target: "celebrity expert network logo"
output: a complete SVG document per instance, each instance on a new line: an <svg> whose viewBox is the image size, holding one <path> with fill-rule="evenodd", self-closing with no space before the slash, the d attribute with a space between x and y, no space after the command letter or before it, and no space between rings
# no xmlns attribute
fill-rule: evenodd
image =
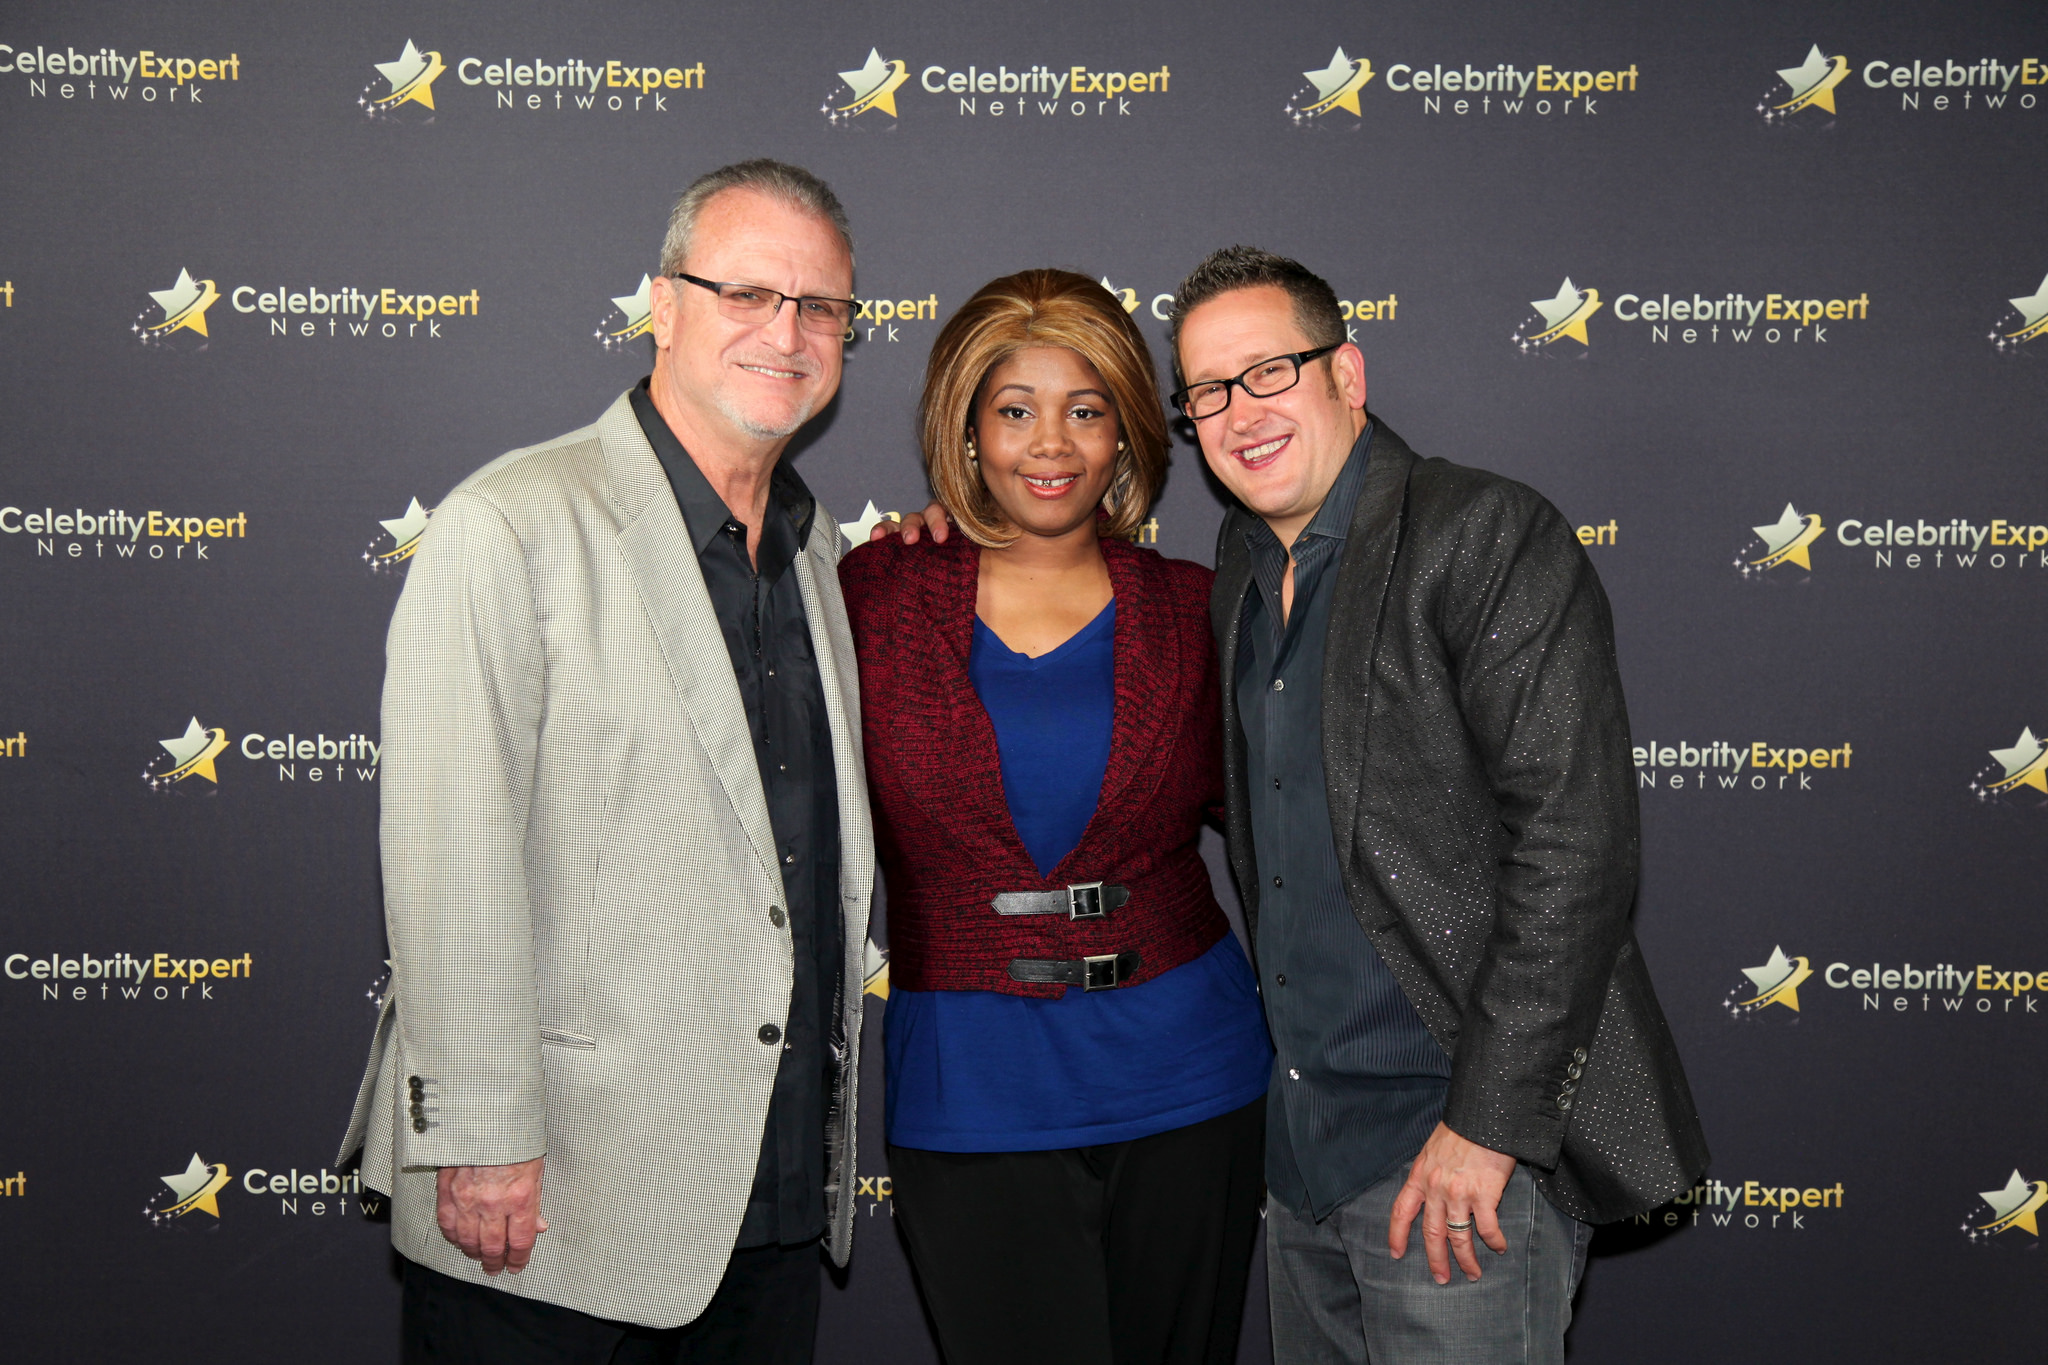
<svg viewBox="0 0 2048 1365"><path fill-rule="evenodd" d="M188 330L203 338L210 338L206 313L221 297L213 279L195 280L187 269L181 267L175 282L167 289L147 291L155 306L139 314L130 329L144 345L158 346L166 344L179 332Z"/></svg>
<svg viewBox="0 0 2048 1365"><path fill-rule="evenodd" d="M155 793L216 795L220 781L218 762L223 756L237 755L252 762L275 761L278 781L298 784L302 777L315 784L350 781L375 783L382 748L378 741L355 731L336 738L317 730L314 736L299 736L294 729L281 738L250 731L232 745L224 727L205 725L194 715L182 735L158 740L159 753L146 764L141 779Z"/></svg>
<svg viewBox="0 0 2048 1365"><path fill-rule="evenodd" d="M1376 75L1368 58L1350 58L1340 44L1326 67L1301 73L1310 84L1297 90L1284 107L1284 113L1298 126L1337 111L1347 112L1355 119L1363 117L1358 94Z"/></svg>
<svg viewBox="0 0 2048 1365"><path fill-rule="evenodd" d="M195 1151L184 1171L159 1177L167 1192L159 1191L143 1206L142 1215L154 1226L162 1227L195 1212L205 1213L217 1221L221 1217L217 1197L229 1180L229 1171L225 1163L208 1163Z"/></svg>
<svg viewBox="0 0 2048 1365"><path fill-rule="evenodd" d="M370 117L390 117L406 104L416 104L431 112L435 110L433 82L447 70L438 51L421 52L409 37L400 55L392 61L372 63L382 79L365 86L358 103ZM378 93L380 82L384 88L382 94Z"/></svg>
<svg viewBox="0 0 2048 1365"><path fill-rule="evenodd" d="M1598 290L1590 287L1581 289L1567 275L1554 297L1532 301L1530 306L1537 311L1520 325L1511 338L1517 349L1526 354L1538 352L1565 339L1576 341L1582 347L1590 346L1586 322L1604 306Z"/></svg>
<svg viewBox="0 0 2048 1365"><path fill-rule="evenodd" d="M150 49L124 51L115 45L88 48L82 52L73 47L14 46L0 42L0 76L21 75L28 98L71 104L165 107L205 105L208 92L219 94L223 82L231 88L240 78L239 54L207 57L163 55Z"/></svg>
<svg viewBox="0 0 2048 1365"><path fill-rule="evenodd" d="M412 497L403 515L395 518L380 520L384 533L372 540L362 553L361 559L373 574L396 574L403 575L431 518L432 510L424 508L417 497Z"/></svg>
<svg viewBox="0 0 2048 1365"><path fill-rule="evenodd" d="M143 774L144 781L153 791L169 790L192 778L199 778L216 787L218 783L216 761L229 744L224 728L204 726L194 715L181 736L160 740L159 745L166 752L151 760Z"/></svg>
<svg viewBox="0 0 2048 1365"><path fill-rule="evenodd" d="M2009 298L2010 310L1996 321L1990 334L1990 339L1995 349L2002 353L2009 353L2048 332L2048 276L2031 296Z"/></svg>
<svg viewBox="0 0 2048 1365"><path fill-rule="evenodd" d="M1831 539L1842 547L1870 549L1872 569L1954 573L2048 568L2048 524L2028 524L2001 516L1979 524L1966 516L1952 516L1936 521L1911 516L1885 519L1837 518ZM1818 513L1801 512L1789 501L1775 523L1752 526L1753 537L1738 548L1731 565L1745 578L1753 580L1789 565L1812 573L1812 553L1829 530Z"/></svg>
<svg viewBox="0 0 2048 1365"><path fill-rule="evenodd" d="M820 110L832 125L841 126L871 111L879 111L894 119L899 117L895 95L908 78L907 65L902 59L882 59L877 48L871 48L866 62L858 68L838 73L841 83L826 99Z"/></svg>
<svg viewBox="0 0 2048 1365"><path fill-rule="evenodd" d="M1687 1221L1688 1211L1692 1227L1794 1232L1805 1230L1807 1217L1843 1209L1846 1191L1844 1181L1831 1186L1782 1186L1756 1180L1736 1180L1709 1176L1659 1209L1635 1216L1636 1224L1676 1227Z"/></svg>
<svg viewBox="0 0 2048 1365"><path fill-rule="evenodd" d="M1980 801L1991 802L2018 796L2020 787L2030 788L2048 798L2048 743L2034 736L2030 726L2023 728L2012 747L1988 750L1994 763L1979 770L1969 787Z"/></svg>
<svg viewBox="0 0 2048 1365"><path fill-rule="evenodd" d="M1355 129L1358 123L1328 118L1338 110L1362 118L1362 93L1371 88L1373 101L1387 108L1398 104L1426 116L1486 121L1526 118L1557 122L1562 126L1598 126L1603 106L1623 102L1639 90L1640 65L1599 70L1563 68L1546 62L1523 67L1518 59L1475 64L1463 53L1448 61L1429 53L1413 61L1393 61L1377 71L1369 58L1353 57L1340 45L1325 66L1300 73L1308 85L1297 85L1282 111L1296 128L1338 125Z"/></svg>
<svg viewBox="0 0 2048 1365"><path fill-rule="evenodd" d="M2003 1188L1979 1193L1984 1207L1962 1225L1968 1240L1974 1243L1988 1242L2008 1232L2022 1231L2038 1239L2040 1235L2038 1214L2048 1203L2048 1180L2027 1180L2016 1167Z"/></svg>
<svg viewBox="0 0 2048 1365"><path fill-rule="evenodd" d="M225 320L246 339L248 332L235 315L251 315L269 338L353 340L372 344L381 340L441 340L444 325L453 332L480 315L481 290L418 290L419 280L409 280L405 289L372 283L360 286L330 281L324 286L242 283L222 290L213 279L197 279L183 266L169 288L145 291L154 303L136 316L129 330L146 347L169 347L181 341L203 351L211 339L211 325ZM225 298L233 312L209 319L209 310ZM193 333L203 340L193 344L179 334Z"/></svg>
<svg viewBox="0 0 2048 1365"><path fill-rule="evenodd" d="M1818 968L1808 956L1787 954L1779 944L1761 964L1739 968L1743 981L1729 989L1723 1003L1732 1021L1769 1016L1787 1023L1806 1016L1801 1004L1815 1005L1815 990L1822 1004L1839 999L1833 992L1845 992L1856 997L1860 1014L1887 1017L1906 1015L2042 1019L2042 1002L2048 999L2048 971L2003 970L1990 963L1938 963L1917 965L1909 960L1889 965L1873 960L1862 966L1838 959ZM1771 1006L1782 1006L1786 1014L1773 1014ZM1808 999L1802 1002L1800 988L1808 989Z"/></svg>
<svg viewBox="0 0 2048 1365"><path fill-rule="evenodd" d="M650 334L652 314L652 290L651 275L644 273L637 289L628 295L610 297L612 308L599 322L592 335L607 352L639 354L630 344L637 339Z"/></svg>
<svg viewBox="0 0 2048 1365"><path fill-rule="evenodd" d="M1848 73L1848 59L1844 55L1825 56L1816 43L1800 65L1776 70L1780 81L1760 99L1757 109L1767 123L1780 124L1805 110L1816 109L1831 115L1836 114L1835 92Z"/></svg>
<svg viewBox="0 0 2048 1365"><path fill-rule="evenodd" d="M1776 522L1752 527L1756 539L1749 542L1738 554L1736 566L1745 578L1791 564L1812 572L1810 549L1826 529L1819 514L1799 513L1789 501Z"/></svg>
<svg viewBox="0 0 2048 1365"><path fill-rule="evenodd" d="M707 74L703 61L692 65L648 63L644 53L618 58L555 55L524 60L470 55L444 62L441 51L424 52L410 38L394 61L369 63L380 75L363 89L356 102L368 118L387 121L406 116L429 122L437 111L435 81L445 73L452 73L455 83L441 88L441 96L455 95L458 103L485 94L494 110L519 113L656 115L671 112L670 100L678 91L703 92Z"/></svg>
<svg viewBox="0 0 2048 1365"><path fill-rule="evenodd" d="M954 97L956 116L1004 120L1030 118L1132 117L1135 97L1168 94L1172 72L1164 65L1153 71L1096 71L1082 64L1055 66L1036 61L1013 69L1003 62L991 69L973 63L960 70L943 63L926 64L917 74L916 83L905 90L912 75L905 59L885 58L872 46L865 62L858 68L838 72L839 80L819 105L819 112L832 127L875 126L879 121L857 124L862 117L880 111L893 122L900 116L898 96L913 93Z"/></svg>
<svg viewBox="0 0 2048 1365"><path fill-rule="evenodd" d="M1800 1008L1797 988L1813 974L1807 957L1788 957L1780 946L1775 945L1768 959L1758 966L1741 968L1748 981L1747 987L1738 987L1730 992L1725 1006L1736 1015L1757 1013L1773 1005L1779 1005L1797 1014Z"/></svg>

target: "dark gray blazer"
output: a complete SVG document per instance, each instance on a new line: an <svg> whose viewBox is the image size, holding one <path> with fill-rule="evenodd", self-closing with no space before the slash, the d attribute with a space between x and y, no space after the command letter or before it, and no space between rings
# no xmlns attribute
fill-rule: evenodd
<svg viewBox="0 0 2048 1365"><path fill-rule="evenodd" d="M1334 839L1353 913L1454 1065L1445 1121L1458 1134L1530 1164L1552 1203L1585 1222L1612 1222L1655 1207L1692 1185L1709 1156L1683 1071L1630 924L1640 856L1635 780L1608 602L1572 529L1541 495L1504 477L1417 455L1379 423L1337 581L1323 683L1325 771ZM1249 818L1245 737L1232 688L1242 603L1251 573L1239 507L1224 519L1211 609L1223 676L1228 846L1255 943L1260 884Z"/></svg>

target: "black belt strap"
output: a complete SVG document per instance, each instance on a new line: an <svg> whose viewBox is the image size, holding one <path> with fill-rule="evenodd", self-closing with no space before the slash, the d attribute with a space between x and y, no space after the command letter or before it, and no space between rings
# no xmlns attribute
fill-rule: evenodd
<svg viewBox="0 0 2048 1365"><path fill-rule="evenodd" d="M1012 959L1008 967L1009 977L1020 982L1057 984L1081 987L1087 991L1112 989L1126 984L1137 972L1141 958L1135 950L1122 953L1064 960L1027 958Z"/></svg>
<svg viewBox="0 0 2048 1365"><path fill-rule="evenodd" d="M1000 915L1061 915L1073 920L1099 919L1129 902L1130 895L1125 887L1097 882L1071 884L1062 890L1001 893L992 900L992 907Z"/></svg>

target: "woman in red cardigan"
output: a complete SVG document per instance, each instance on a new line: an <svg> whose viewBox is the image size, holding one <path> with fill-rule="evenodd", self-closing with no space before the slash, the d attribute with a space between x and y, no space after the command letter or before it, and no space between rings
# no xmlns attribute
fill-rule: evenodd
<svg viewBox="0 0 2048 1365"><path fill-rule="evenodd" d="M942 328L928 365L921 414L926 471L963 532L941 546L886 540L852 550L840 570L860 660L867 770L887 891L893 989L886 1016L887 1130L895 1209L948 1365L1055 1361L1126 1365L1233 1360L1263 1180L1263 1107L1272 1059L1251 970L1214 896L1197 837L1221 799L1219 683L1207 612L1211 571L1129 544L1165 474L1167 437L1150 355L1136 326L1101 285L1071 272L1032 269L985 285Z"/></svg>

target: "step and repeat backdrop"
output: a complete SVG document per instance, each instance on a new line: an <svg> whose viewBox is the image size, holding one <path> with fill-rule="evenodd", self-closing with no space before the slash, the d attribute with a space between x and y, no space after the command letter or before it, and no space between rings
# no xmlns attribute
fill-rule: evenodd
<svg viewBox="0 0 2048 1365"><path fill-rule="evenodd" d="M16 1359L395 1361L398 1291L380 1198L331 1167L385 974L376 837L382 637L416 540L447 488L494 455L586 423L649 369L648 278L672 197L701 171L755 154L801 162L832 182L854 218L862 308L840 398L794 447L801 471L849 535L925 500L912 412L924 354L949 312L993 275L1049 263L1099 277L1159 348L1175 283L1210 248L1247 241L1300 257L1333 282L1367 364L1373 410L1418 449L1525 479L1564 509L1614 599L1646 829L1639 930L1706 1118L1716 1163L1697 1189L1596 1239L1571 1350L1580 1362L1711 1361L1742 1353L1871 1360L2038 1360L2048 1193L2048 641L2048 183L2048 14L2036 5L1333 4L610 3L11 4L0 12L0 1010L0 1307ZM896 1232L879 1119L886 910L877 927L854 1263L826 1284L821 1360L935 1361ZM1223 504L1186 436L1142 541L1207 563ZM1241 1355L1270 1357L1257 1284Z"/></svg>

